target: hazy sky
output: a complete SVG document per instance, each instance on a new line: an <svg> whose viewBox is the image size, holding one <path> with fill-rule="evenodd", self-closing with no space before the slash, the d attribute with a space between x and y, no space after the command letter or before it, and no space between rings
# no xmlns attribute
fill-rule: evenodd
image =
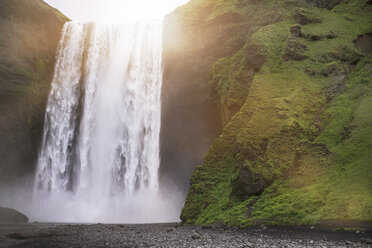
<svg viewBox="0 0 372 248"><path fill-rule="evenodd" d="M139 19L158 19L170 12L177 7L184 4L190 0L111 0L43 0L52 6L58 9L72 20L79 21L115 22Z"/></svg>

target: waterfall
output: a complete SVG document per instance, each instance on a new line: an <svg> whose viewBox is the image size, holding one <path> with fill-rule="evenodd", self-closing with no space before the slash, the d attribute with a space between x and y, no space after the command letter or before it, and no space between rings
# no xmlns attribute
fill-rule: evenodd
<svg viewBox="0 0 372 248"><path fill-rule="evenodd" d="M124 222L129 223L175 221L175 216L165 218L167 205L159 192L158 172L160 163L159 142L161 107L162 65L162 21L141 21L134 23L109 25L89 23L83 24L71 22L65 24L59 46L54 76L46 110L43 139L38 161L34 189L34 200L37 210L34 219L40 221L99 222Z"/></svg>

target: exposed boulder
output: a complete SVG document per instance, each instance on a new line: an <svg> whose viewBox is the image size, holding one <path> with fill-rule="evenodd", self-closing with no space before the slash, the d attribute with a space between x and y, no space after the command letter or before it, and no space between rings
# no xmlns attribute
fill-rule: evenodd
<svg viewBox="0 0 372 248"><path fill-rule="evenodd" d="M321 21L319 18L308 12L303 9L297 9L295 13L294 18L299 24L304 25L312 23L321 23Z"/></svg>
<svg viewBox="0 0 372 248"><path fill-rule="evenodd" d="M21 213L15 210L7 208L4 208L0 207L0 223L27 223L28 221L28 217Z"/></svg>
<svg viewBox="0 0 372 248"><path fill-rule="evenodd" d="M288 41L287 46L285 52L284 58L286 61L290 60L294 60L298 61L303 60L307 58L308 57L304 54L307 48L305 44L298 39L291 37L290 37Z"/></svg>
<svg viewBox="0 0 372 248"><path fill-rule="evenodd" d="M302 29L301 25L297 24L293 26L292 26L290 30L291 33L293 37L300 37L302 36L302 32L301 28Z"/></svg>
<svg viewBox="0 0 372 248"><path fill-rule="evenodd" d="M336 6L342 2L342 0L307 0L308 3L312 5L317 7L324 8L332 9Z"/></svg>
<svg viewBox="0 0 372 248"><path fill-rule="evenodd" d="M261 51L261 48L258 46L253 44L251 45L246 46L245 53L245 57L248 64L253 67L257 69L256 70L260 68L266 61L266 59L264 55Z"/></svg>
<svg viewBox="0 0 372 248"><path fill-rule="evenodd" d="M359 35L357 38L354 42L355 46L363 52L363 53L368 54L372 54L372 33L365 33L367 34Z"/></svg>
<svg viewBox="0 0 372 248"><path fill-rule="evenodd" d="M328 39L333 39L337 37L337 33L336 35L333 31L331 31L326 34L321 34L303 33L302 30L302 26L299 24L294 24L290 29L290 31L292 35L292 37L298 38L300 37L309 39L313 41L316 41L327 38Z"/></svg>
<svg viewBox="0 0 372 248"><path fill-rule="evenodd" d="M239 196L243 198L246 198L250 196L256 195L260 195L265 189L268 186L272 183L273 178L267 178L262 174L257 173L253 173L251 169L250 169L246 166L239 168L239 175L237 179L234 183L233 192L232 190L232 195Z"/></svg>

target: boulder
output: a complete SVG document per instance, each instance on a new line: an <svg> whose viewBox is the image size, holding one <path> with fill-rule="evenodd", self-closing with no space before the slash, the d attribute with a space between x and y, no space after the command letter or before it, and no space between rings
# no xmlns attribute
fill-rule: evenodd
<svg viewBox="0 0 372 248"><path fill-rule="evenodd" d="M13 209L5 208L0 207L0 223L27 223L28 221L28 217L21 213Z"/></svg>
<svg viewBox="0 0 372 248"><path fill-rule="evenodd" d="M273 177L266 177L259 173L255 173L251 171L251 169L245 166L241 166L239 169L239 175L234 183L233 189L232 191L232 195L237 196L243 199L250 196L259 195L272 183Z"/></svg>
<svg viewBox="0 0 372 248"><path fill-rule="evenodd" d="M332 9L336 6L342 2L342 0L307 0L307 3L316 7L331 9Z"/></svg>
<svg viewBox="0 0 372 248"><path fill-rule="evenodd" d="M299 40L295 38L291 37L292 38L289 38L285 52L284 58L286 61L290 60L294 60L298 61L306 59L308 57L303 53L305 52L307 48L306 45Z"/></svg>
<svg viewBox="0 0 372 248"><path fill-rule="evenodd" d="M354 42L355 46L361 51L366 54L372 54L372 33L365 33L367 34L359 35L355 41Z"/></svg>
<svg viewBox="0 0 372 248"><path fill-rule="evenodd" d="M321 23L321 20L318 18L314 16L306 11L302 9L298 9L295 13L294 18L299 24L304 25L312 23Z"/></svg>
<svg viewBox="0 0 372 248"><path fill-rule="evenodd" d="M291 33L293 37L301 37L302 35L301 25L297 24L293 26L292 26L290 30Z"/></svg>
<svg viewBox="0 0 372 248"><path fill-rule="evenodd" d="M266 58L265 57L261 51L261 49L259 46L252 44L251 44L247 46L245 50L245 55L247 63L253 67L254 68L258 68L258 69L266 62Z"/></svg>

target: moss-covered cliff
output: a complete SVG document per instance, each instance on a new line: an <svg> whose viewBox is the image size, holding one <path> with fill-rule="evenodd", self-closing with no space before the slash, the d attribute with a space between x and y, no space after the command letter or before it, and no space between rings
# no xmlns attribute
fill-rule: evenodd
<svg viewBox="0 0 372 248"><path fill-rule="evenodd" d="M230 225L245 225L261 223L306 224L322 220L372 220L372 27L372 1L362 0L346 1L309 0L305 1L291 0L218 0L193 0L188 4L178 9L171 15L185 21L181 25L187 32L182 34L182 41L209 49L206 55L202 53L192 66L199 68L209 67L209 92L219 111L223 129L221 135L212 144L201 166L194 171L191 178L191 186L181 218L186 223L202 224L222 221ZM189 85L200 83L205 81L190 80ZM211 42L207 34L211 34L215 43ZM205 46L208 41L211 47ZM204 75L204 71L196 75Z"/></svg>
<svg viewBox="0 0 372 248"><path fill-rule="evenodd" d="M34 165L37 154L37 149L42 132L45 107L53 71L55 55L62 27L68 19L59 12L40 0L1 0L0 5L0 120L0 185L19 178L33 170Z"/></svg>

